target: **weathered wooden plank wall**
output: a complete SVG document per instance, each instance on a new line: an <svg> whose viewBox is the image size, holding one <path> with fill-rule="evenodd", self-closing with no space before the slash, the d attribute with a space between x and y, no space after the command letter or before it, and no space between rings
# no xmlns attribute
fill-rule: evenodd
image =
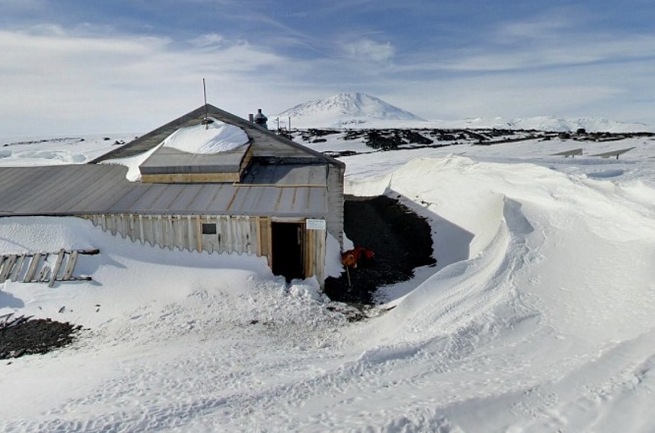
<svg viewBox="0 0 655 433"><path fill-rule="evenodd" d="M266 217L199 215L147 215L125 214L85 215L93 224L111 233L133 241L163 248L224 253L251 254L267 257L270 265L272 259L271 218ZM315 276L322 286L325 278L326 230L306 230L304 238L304 272L307 277ZM215 232L203 234L203 228L205 224L215 225Z"/></svg>
<svg viewBox="0 0 655 433"><path fill-rule="evenodd" d="M125 214L84 215L94 224L115 235L119 235L144 244L156 245L162 248L225 253L250 254L258 254L258 218L246 216L186 215L147 215ZM215 225L215 233L203 234L203 224Z"/></svg>

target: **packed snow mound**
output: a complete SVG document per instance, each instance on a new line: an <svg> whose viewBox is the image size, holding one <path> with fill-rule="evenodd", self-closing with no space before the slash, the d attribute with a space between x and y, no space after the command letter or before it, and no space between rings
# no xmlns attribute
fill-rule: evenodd
<svg viewBox="0 0 655 433"><path fill-rule="evenodd" d="M164 140L163 146L173 148L187 153L200 154L214 154L233 150L247 143L249 139L245 132L240 128L233 125L230 125L210 117L211 123L197 125L190 127L180 128Z"/></svg>
<svg viewBox="0 0 655 433"><path fill-rule="evenodd" d="M361 93L340 93L328 98L310 101L297 105L277 115L283 121L291 116L292 126L320 127L357 125L375 120L389 120L424 121L420 117L390 104L376 97Z"/></svg>

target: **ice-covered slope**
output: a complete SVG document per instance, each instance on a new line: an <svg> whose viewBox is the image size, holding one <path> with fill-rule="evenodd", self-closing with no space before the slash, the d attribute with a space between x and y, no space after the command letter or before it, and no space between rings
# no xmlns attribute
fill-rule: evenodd
<svg viewBox="0 0 655 433"><path fill-rule="evenodd" d="M387 103L381 99L362 93L340 93L324 99L309 101L295 106L275 116L284 121L291 117L292 127L317 127L344 126L362 124L377 120L407 121L414 122L424 120L409 112Z"/></svg>

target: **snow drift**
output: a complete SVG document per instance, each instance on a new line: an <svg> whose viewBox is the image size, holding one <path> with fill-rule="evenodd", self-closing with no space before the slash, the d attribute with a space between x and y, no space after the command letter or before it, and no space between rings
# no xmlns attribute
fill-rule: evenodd
<svg viewBox="0 0 655 433"><path fill-rule="evenodd" d="M86 222L67 218L0 218L0 247L11 251L69 246L100 248L100 256L86 257L78 266L95 281L59 285L53 290L38 284L5 283L0 288L0 314L9 312L66 319L91 328L74 347L39 357L24 357L0 368L0 382L6 390L0 405L0 430L21 432L120 431L367 431L650 432L654 425L655 360L655 256L655 190L647 142L620 162L586 158L573 161L544 156L553 153L534 142L502 146L461 148L468 156L445 154L446 148L347 157L347 192L371 195L384 193L399 199L432 222L438 266L418 270L414 286L400 293L395 286L382 289L388 302L371 310L367 321L349 323L346 306L328 302L312 280L287 283L272 276L262 258L163 250L112 236ZM518 161L517 151L529 157Z"/></svg>
<svg viewBox="0 0 655 433"><path fill-rule="evenodd" d="M245 144L249 141L248 137L242 129L233 125L230 125L213 118L208 118L209 122L191 127L181 128L177 130L163 141L163 146L173 148L187 153L202 154L214 154L233 150Z"/></svg>

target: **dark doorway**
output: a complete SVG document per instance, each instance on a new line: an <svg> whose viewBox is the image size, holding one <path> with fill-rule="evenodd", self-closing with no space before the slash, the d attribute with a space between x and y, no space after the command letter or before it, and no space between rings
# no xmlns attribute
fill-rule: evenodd
<svg viewBox="0 0 655 433"><path fill-rule="evenodd" d="M272 270L275 275L283 275L289 281L295 278L304 278L303 265L303 225L299 223L276 222L272 222L271 226L272 240Z"/></svg>

